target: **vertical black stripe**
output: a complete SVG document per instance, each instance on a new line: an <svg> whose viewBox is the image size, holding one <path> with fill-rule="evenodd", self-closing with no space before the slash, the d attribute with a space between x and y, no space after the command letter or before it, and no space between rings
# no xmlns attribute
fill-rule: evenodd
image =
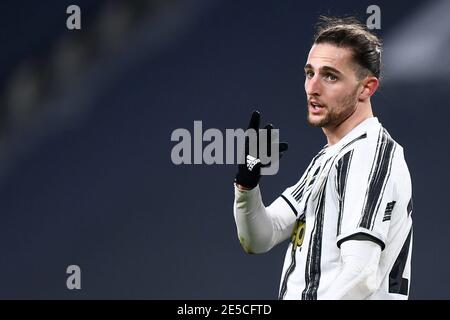
<svg viewBox="0 0 450 320"><path fill-rule="evenodd" d="M407 206L407 214L410 215L411 215L411 214L413 210L413 198L411 197L409 202Z"/></svg>
<svg viewBox="0 0 450 320"><path fill-rule="evenodd" d="M305 187L302 191L302 193L296 196L295 195L295 200L300 201L303 195L312 188L313 185L319 172L320 172L321 166L319 166L315 171L312 176L310 180L305 183ZM307 186L306 184L307 182Z"/></svg>
<svg viewBox="0 0 450 320"><path fill-rule="evenodd" d="M395 143L385 130L381 130L377 145L377 149L375 154L371 172L369 177L368 188L366 192L364 203L363 211L359 226L368 229L372 227L375 220L376 213L377 213L386 184L390 174L395 148Z"/></svg>
<svg viewBox="0 0 450 320"><path fill-rule="evenodd" d="M381 150L383 145L383 129L380 129L378 136L376 149L372 164L371 170L369 176L368 187L366 190L363 209L362 215L359 223L360 227L363 223L368 224L366 221L368 220L370 212L366 214L366 209L369 193L371 192L370 183L375 175L374 173L379 164L378 157L379 159L380 154L382 154Z"/></svg>
<svg viewBox="0 0 450 320"><path fill-rule="evenodd" d="M293 192L294 193L298 192L298 191L303 183L303 186L307 178L309 173L313 167L318 158L324 153L324 150L321 150L312 160L306 170L306 173L302 182Z"/></svg>
<svg viewBox="0 0 450 320"><path fill-rule="evenodd" d="M388 169L385 180L384 181L382 189L380 192L378 203L373 213L374 214L372 220L371 224L370 229L373 230L378 212L379 212L379 208L381 204L385 189L391 173L392 168L392 164L395 153L396 147L396 146L392 139L393 144L393 148L392 151L388 165Z"/></svg>
<svg viewBox="0 0 450 320"><path fill-rule="evenodd" d="M338 204L339 208L338 209L337 232L337 236L339 236L341 232L341 225L344 209L344 204L346 188L347 180L353 153L353 149L344 155L338 162L337 167L337 188Z"/></svg>
<svg viewBox="0 0 450 320"><path fill-rule="evenodd" d="M296 253L298 247L298 252L300 252L302 247L304 236L305 221L303 220L297 219L294 229L291 236L291 262L285 273L280 290L278 299L281 300L285 297L287 290L287 283L290 276L293 272L296 266ZM298 239L302 239L299 244Z"/></svg>
<svg viewBox="0 0 450 320"><path fill-rule="evenodd" d="M285 295L287 291L287 282L289 278L296 266L296 249L294 243L291 244L292 247L291 250L291 262L285 273L285 274L280 291L278 299L280 300L284 299ZM301 250L301 247L299 247L299 250Z"/></svg>
<svg viewBox="0 0 450 320"><path fill-rule="evenodd" d="M295 199L298 201L297 199L298 197L301 198L302 196L305 185L306 184L307 176L305 176L305 177L297 187L291 194L294 198Z"/></svg>
<svg viewBox="0 0 450 320"><path fill-rule="evenodd" d="M306 175L305 173L304 178L296 188L292 191L291 195L297 200L301 199L303 192L304 186L305 188L306 181L312 168L313 168L315 163L320 156L324 154L325 149L323 149L319 151L319 152L312 160L310 164L306 170Z"/></svg>
<svg viewBox="0 0 450 320"><path fill-rule="evenodd" d="M409 253L409 249L411 242L412 230L412 226L406 240L395 262L389 275L389 293L396 293L404 295L408 295L408 284L409 280L403 277L403 273L405 268Z"/></svg>
<svg viewBox="0 0 450 320"><path fill-rule="evenodd" d="M309 244L308 253L305 271L305 281L306 283L304 291L302 293L302 300L317 300L317 291L319 286L321 274L321 262L322 240L325 203L325 198L326 182L321 191L316 212L315 215L316 217L312 234Z"/></svg>

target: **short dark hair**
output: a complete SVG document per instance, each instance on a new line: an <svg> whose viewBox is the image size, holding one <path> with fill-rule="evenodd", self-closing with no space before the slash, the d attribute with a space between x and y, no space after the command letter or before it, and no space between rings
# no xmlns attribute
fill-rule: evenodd
<svg viewBox="0 0 450 320"><path fill-rule="evenodd" d="M352 50L354 60L360 67L357 73L360 80L369 74L380 79L381 73L381 61L382 43L380 38L376 35L368 30L367 27L354 17L349 17L341 18L321 16L317 25L314 40L314 44L325 43L333 44L339 47L348 48Z"/></svg>

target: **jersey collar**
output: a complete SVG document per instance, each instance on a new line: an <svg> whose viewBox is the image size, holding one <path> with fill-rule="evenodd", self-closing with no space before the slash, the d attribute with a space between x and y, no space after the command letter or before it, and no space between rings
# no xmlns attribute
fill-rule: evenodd
<svg viewBox="0 0 450 320"><path fill-rule="evenodd" d="M331 151L332 152L335 150L340 150L342 146L355 139L368 132L370 130L377 129L381 125L377 117L370 117L359 124L351 130L335 144L331 146L326 145L324 147L327 151L327 153Z"/></svg>

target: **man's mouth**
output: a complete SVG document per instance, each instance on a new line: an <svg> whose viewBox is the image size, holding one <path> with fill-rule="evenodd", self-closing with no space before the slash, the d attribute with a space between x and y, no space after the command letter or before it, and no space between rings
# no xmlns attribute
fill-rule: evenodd
<svg viewBox="0 0 450 320"><path fill-rule="evenodd" d="M315 101L309 101L309 108L310 112L314 114L318 114L322 112L325 107L317 102Z"/></svg>

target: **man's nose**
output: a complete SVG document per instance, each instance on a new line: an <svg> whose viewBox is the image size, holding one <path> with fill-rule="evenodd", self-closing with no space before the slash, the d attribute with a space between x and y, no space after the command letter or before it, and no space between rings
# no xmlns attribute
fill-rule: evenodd
<svg viewBox="0 0 450 320"><path fill-rule="evenodd" d="M317 75L315 75L311 78L306 80L305 83L305 90L308 96L320 96L321 92L321 85L319 80L320 80Z"/></svg>

